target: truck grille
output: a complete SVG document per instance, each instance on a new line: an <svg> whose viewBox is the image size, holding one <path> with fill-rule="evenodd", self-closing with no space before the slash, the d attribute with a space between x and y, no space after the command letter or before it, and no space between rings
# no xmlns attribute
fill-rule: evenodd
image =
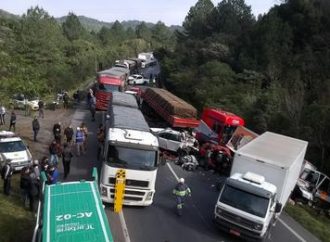
<svg viewBox="0 0 330 242"><path fill-rule="evenodd" d="M130 201L142 201L143 199L143 197L138 197L124 196L124 202L125 200ZM114 199L114 195L111 195L111 198Z"/></svg>
<svg viewBox="0 0 330 242"><path fill-rule="evenodd" d="M130 179L126 179L126 186L144 187L148 187L149 186L149 182L148 181L134 180ZM111 184L115 184L116 180L116 178L112 177L109 178L109 183Z"/></svg>
<svg viewBox="0 0 330 242"><path fill-rule="evenodd" d="M241 225L250 229L256 230L255 229L256 223L253 222L244 218L230 213L226 211L222 210L221 212L221 216L233 222Z"/></svg>
<svg viewBox="0 0 330 242"><path fill-rule="evenodd" d="M145 194L145 192L135 191L129 190L125 190L124 193L126 195L131 195L144 196ZM115 193L115 189L110 189L111 194L112 193Z"/></svg>

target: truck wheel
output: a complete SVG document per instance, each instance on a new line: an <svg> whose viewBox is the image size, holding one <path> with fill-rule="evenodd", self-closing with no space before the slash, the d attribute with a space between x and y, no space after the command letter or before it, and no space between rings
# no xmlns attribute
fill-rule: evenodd
<svg viewBox="0 0 330 242"><path fill-rule="evenodd" d="M134 80L133 85L136 85L136 82Z"/></svg>

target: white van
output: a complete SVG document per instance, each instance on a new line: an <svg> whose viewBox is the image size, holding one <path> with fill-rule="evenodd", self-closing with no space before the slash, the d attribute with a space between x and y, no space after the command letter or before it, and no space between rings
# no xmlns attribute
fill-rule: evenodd
<svg viewBox="0 0 330 242"><path fill-rule="evenodd" d="M24 167L31 164L32 160L32 156L28 148L20 137L14 136L16 135L12 132L8 131L0 131L0 163L3 164L6 160L10 160L11 162L12 167L14 171L18 171L22 169Z"/></svg>

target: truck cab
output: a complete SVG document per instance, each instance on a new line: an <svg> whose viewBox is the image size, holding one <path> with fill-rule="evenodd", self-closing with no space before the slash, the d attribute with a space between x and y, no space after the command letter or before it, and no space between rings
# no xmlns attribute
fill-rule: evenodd
<svg viewBox="0 0 330 242"><path fill-rule="evenodd" d="M221 229L225 230L231 234L249 239L255 239L260 240L264 239L276 215L281 209L281 204L276 202L277 187L272 184L267 182L264 177L250 172L244 174L236 173L226 180L219 195L215 208L215 220Z"/></svg>
<svg viewBox="0 0 330 242"><path fill-rule="evenodd" d="M302 172L297 182L297 186L299 190L299 196L308 202L314 202L316 197L320 198L324 200L328 203L330 203L330 180L328 176L321 172L317 170L317 168L310 163L311 162L306 161Z"/></svg>
<svg viewBox="0 0 330 242"><path fill-rule="evenodd" d="M245 121L240 117L234 114L220 109L214 108L204 108L201 118L206 124L209 128L213 130L218 136L218 142L221 144L225 144L227 143L238 126L243 126L245 125Z"/></svg>

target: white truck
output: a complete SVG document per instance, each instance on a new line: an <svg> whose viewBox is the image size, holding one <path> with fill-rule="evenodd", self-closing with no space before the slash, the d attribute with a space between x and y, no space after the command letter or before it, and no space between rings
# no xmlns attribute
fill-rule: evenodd
<svg viewBox="0 0 330 242"><path fill-rule="evenodd" d="M231 171L231 176L225 180L221 190L214 210L216 223L220 225L219 227L230 233L244 238L247 240L263 240L268 237L271 225L274 225L295 186L300 173L308 142L289 137L269 132L265 132L241 148L237 150L235 154Z"/></svg>
<svg viewBox="0 0 330 242"><path fill-rule="evenodd" d="M106 134L103 156L104 161L102 165L100 184L101 198L104 202L113 203L114 199L116 178L116 174L119 169L125 169L126 173L126 178L125 193L123 203L124 205L147 206L152 204L155 191L155 186L158 164L159 166L158 138L150 132L149 127L137 105L136 100L134 96L126 93L114 92L110 101L109 105L107 118L105 122Z"/></svg>

